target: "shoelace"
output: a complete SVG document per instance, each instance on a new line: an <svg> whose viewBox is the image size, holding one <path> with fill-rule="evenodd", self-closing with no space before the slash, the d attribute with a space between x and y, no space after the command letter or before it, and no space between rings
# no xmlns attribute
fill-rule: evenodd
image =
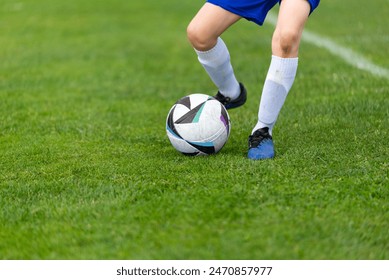
<svg viewBox="0 0 389 280"><path fill-rule="evenodd" d="M215 99L216 99L224 105L225 105L231 101L232 100L228 97L226 97L219 92L218 92L215 97Z"/></svg>
<svg viewBox="0 0 389 280"><path fill-rule="evenodd" d="M268 132L268 128L266 127L255 131L254 134L249 136L249 141L248 139L249 144L249 148L254 148L258 146L262 141L268 139L272 139L272 138Z"/></svg>

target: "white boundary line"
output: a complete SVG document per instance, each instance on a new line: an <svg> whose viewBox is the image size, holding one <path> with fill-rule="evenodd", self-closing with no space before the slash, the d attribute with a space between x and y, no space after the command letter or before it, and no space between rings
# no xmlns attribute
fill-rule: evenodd
<svg viewBox="0 0 389 280"><path fill-rule="evenodd" d="M325 37L306 30L304 30L302 40L321 48L323 48L327 50L334 55L339 57L349 64L359 69L367 71L376 76L385 78L389 80L389 70L383 67L377 65L367 59L361 55L355 52L348 48L342 46L336 43L330 39ZM275 27L277 20L277 16L269 12L265 22L269 23Z"/></svg>

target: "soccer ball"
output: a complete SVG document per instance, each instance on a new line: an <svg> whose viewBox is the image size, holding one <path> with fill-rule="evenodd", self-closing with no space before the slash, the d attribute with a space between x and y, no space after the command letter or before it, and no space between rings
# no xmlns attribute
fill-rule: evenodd
<svg viewBox="0 0 389 280"><path fill-rule="evenodd" d="M166 122L166 129L168 138L175 149L186 155L208 155L216 153L222 148L228 139L230 132L231 125L229 116L224 106L216 99L208 95L196 93L184 97L179 100L173 105L168 114Z"/></svg>

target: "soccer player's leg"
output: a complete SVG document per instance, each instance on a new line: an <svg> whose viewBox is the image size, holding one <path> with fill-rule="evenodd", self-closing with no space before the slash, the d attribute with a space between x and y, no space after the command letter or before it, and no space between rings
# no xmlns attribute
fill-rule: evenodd
<svg viewBox="0 0 389 280"><path fill-rule="evenodd" d="M220 37L225 30L240 19L241 17L218 6L207 2L199 11L190 23L187 29L187 35L190 42L198 55L198 59L218 89L218 94L214 97L225 105L227 109L234 108L242 105L246 100L246 91L243 86L236 79L230 59L230 55L226 45Z"/></svg>
<svg viewBox="0 0 389 280"><path fill-rule="evenodd" d="M279 57L286 58L294 58L298 57L298 52L304 26L308 18L310 12L311 6L307 0L282 0L280 7L276 28L273 35L272 42L272 54Z"/></svg>
<svg viewBox="0 0 389 280"><path fill-rule="evenodd" d="M282 0L276 27L272 40L272 57L270 65L263 88L258 115L258 121L252 131L249 141L249 147L248 158L256 160L261 159L273 158L275 154L272 136L272 131L282 107L294 81L297 69L298 61L298 54L299 46L304 26L310 12L310 5L307 0Z"/></svg>
<svg viewBox="0 0 389 280"><path fill-rule="evenodd" d="M193 47L197 50L205 52L213 48L216 44L219 37L229 27L240 19L240 16L232 13L220 7L210 3L205 3L195 16L190 23L187 28L187 36Z"/></svg>

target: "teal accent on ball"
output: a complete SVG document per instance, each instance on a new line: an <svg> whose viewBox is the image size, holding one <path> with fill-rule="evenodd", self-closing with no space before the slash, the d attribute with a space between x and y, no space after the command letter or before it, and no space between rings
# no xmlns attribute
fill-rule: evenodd
<svg viewBox="0 0 389 280"><path fill-rule="evenodd" d="M192 122L192 123L196 123L199 122L199 119L204 107L206 103L207 102L204 102L196 114Z"/></svg>

